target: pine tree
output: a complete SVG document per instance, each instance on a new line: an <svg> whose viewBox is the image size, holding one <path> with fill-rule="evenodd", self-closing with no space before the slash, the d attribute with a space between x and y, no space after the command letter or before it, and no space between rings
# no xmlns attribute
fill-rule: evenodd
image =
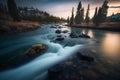
<svg viewBox="0 0 120 80"><path fill-rule="evenodd" d="M102 17L102 22L106 21L106 19L108 8L108 2L109 1L105 0L102 6L102 12L101 19Z"/></svg>
<svg viewBox="0 0 120 80"><path fill-rule="evenodd" d="M94 15L93 19L93 23L96 24L98 11L97 8L96 6Z"/></svg>
<svg viewBox="0 0 120 80"><path fill-rule="evenodd" d="M82 8L81 11L81 17L80 15L81 20L79 21L84 22L84 8Z"/></svg>
<svg viewBox="0 0 120 80"><path fill-rule="evenodd" d="M12 17L14 21L20 21L20 18L18 10L16 4L14 0L7 0L8 11L11 16Z"/></svg>
<svg viewBox="0 0 120 80"><path fill-rule="evenodd" d="M85 21L88 25L90 21L89 15L90 5L88 3L88 6L86 14L86 15Z"/></svg>
<svg viewBox="0 0 120 80"><path fill-rule="evenodd" d="M102 21L102 17L101 19L102 15L102 8L100 6L99 8L97 16L96 23L97 27Z"/></svg>
<svg viewBox="0 0 120 80"><path fill-rule="evenodd" d="M99 25L101 23L106 21L106 19L108 8L108 2L109 1L105 0L102 6L102 7L99 8L96 19L96 23L94 24Z"/></svg>
<svg viewBox="0 0 120 80"><path fill-rule="evenodd" d="M83 10L81 0L78 5L76 14L75 19L76 24L81 24L83 22L84 16L84 8Z"/></svg>
<svg viewBox="0 0 120 80"><path fill-rule="evenodd" d="M70 25L74 24L74 8L72 8L72 14L70 20Z"/></svg>
<svg viewBox="0 0 120 80"><path fill-rule="evenodd" d="M69 16L68 15L67 22L69 25L70 21Z"/></svg>

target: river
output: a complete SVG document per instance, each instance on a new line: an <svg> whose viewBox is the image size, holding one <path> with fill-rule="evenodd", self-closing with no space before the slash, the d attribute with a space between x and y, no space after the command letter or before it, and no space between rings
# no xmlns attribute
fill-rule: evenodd
<svg viewBox="0 0 120 80"><path fill-rule="evenodd" d="M83 48L87 48L91 50L91 52L95 53L94 55L98 56L99 60L98 61L102 63L106 66L110 66L109 68L113 70L113 73L117 74L116 79L118 79L118 75L120 74L120 68L119 70L120 64L120 33L118 32L112 32L108 31L96 30L80 28L74 28L76 27L71 28L63 25L59 25L63 27L60 28L56 26L58 25L52 24L43 24L40 28L34 31L29 32L21 33L10 35L6 35L0 36L0 62L1 64L8 59L13 56L18 55L23 52L30 47L31 47L32 44L41 43L45 44L48 46L48 50L42 55L39 56L35 58L29 62L16 68L10 69L11 70L0 71L0 80L41 80L46 73L47 75L47 70L54 65L67 59L70 55L74 54L79 50ZM83 38L73 38L69 37L69 36L71 32L75 33L77 35L83 33L88 35L92 38L89 39ZM62 31L67 30L69 31L64 33L58 34L60 35L65 38L63 41L56 41L57 36L59 35L54 32L58 29ZM53 28L50 26L55 26L58 28Z"/></svg>

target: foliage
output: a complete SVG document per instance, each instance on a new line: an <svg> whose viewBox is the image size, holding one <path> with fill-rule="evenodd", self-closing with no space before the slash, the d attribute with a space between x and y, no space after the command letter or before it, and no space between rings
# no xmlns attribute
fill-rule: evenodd
<svg viewBox="0 0 120 80"><path fill-rule="evenodd" d="M19 11L22 18L22 19L32 21L36 21L46 23L54 22L67 21L65 19L53 16L46 12L41 11L32 7L33 8L27 7L19 7Z"/></svg>
<svg viewBox="0 0 120 80"><path fill-rule="evenodd" d="M68 15L67 22L69 25L70 21L69 16Z"/></svg>
<svg viewBox="0 0 120 80"><path fill-rule="evenodd" d="M20 18L18 10L16 4L14 0L7 0L7 4L9 13L15 22L16 21L20 21Z"/></svg>
<svg viewBox="0 0 120 80"><path fill-rule="evenodd" d="M0 12L5 13L7 13L7 7L2 3L0 3Z"/></svg>
<svg viewBox="0 0 120 80"><path fill-rule="evenodd" d="M81 0L78 5L78 6L75 18L75 23L77 24L81 24L84 20L84 8L82 8Z"/></svg>
<svg viewBox="0 0 120 80"><path fill-rule="evenodd" d="M74 24L74 8L72 8L72 14L70 19L70 23L71 25Z"/></svg>
<svg viewBox="0 0 120 80"><path fill-rule="evenodd" d="M102 6L103 7L99 7L98 14L96 9L95 14L93 18L93 23L96 23L94 24L99 25L101 23L106 21L107 12L108 8L108 2L109 1L105 0Z"/></svg>
<svg viewBox="0 0 120 80"><path fill-rule="evenodd" d="M97 19L97 13L98 15L97 11L98 11L97 7L96 7L93 19L93 23L97 24L96 23Z"/></svg>
<svg viewBox="0 0 120 80"><path fill-rule="evenodd" d="M88 5L87 11L86 14L85 21L88 25L90 21L89 13L90 7L89 3Z"/></svg>

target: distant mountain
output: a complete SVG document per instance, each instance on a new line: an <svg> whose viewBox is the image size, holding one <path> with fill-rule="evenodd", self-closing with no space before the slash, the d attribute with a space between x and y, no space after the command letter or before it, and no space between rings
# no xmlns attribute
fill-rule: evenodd
<svg viewBox="0 0 120 80"><path fill-rule="evenodd" d="M118 14L114 14L108 17L107 20L113 22L120 22L120 13L116 13Z"/></svg>
<svg viewBox="0 0 120 80"><path fill-rule="evenodd" d="M62 18L51 15L48 13L44 11L39 11L41 10L31 7L18 7L19 13L20 15L23 20L36 21L48 23L51 22L59 22L63 21L64 23L65 19L62 19Z"/></svg>

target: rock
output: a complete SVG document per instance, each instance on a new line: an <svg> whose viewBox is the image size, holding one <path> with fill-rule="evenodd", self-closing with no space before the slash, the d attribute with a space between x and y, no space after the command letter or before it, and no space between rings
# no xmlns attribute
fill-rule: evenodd
<svg viewBox="0 0 120 80"><path fill-rule="evenodd" d="M58 28L64 28L60 26L59 26Z"/></svg>
<svg viewBox="0 0 120 80"><path fill-rule="evenodd" d="M68 33L69 31L68 30L64 30L63 33Z"/></svg>
<svg viewBox="0 0 120 80"><path fill-rule="evenodd" d="M29 49L23 54L27 55L31 55L29 56L34 55L35 55L39 53L40 53L46 49L45 45L41 44L34 44L33 43L32 48Z"/></svg>
<svg viewBox="0 0 120 80"><path fill-rule="evenodd" d="M57 28L55 26L51 26L50 28Z"/></svg>
<svg viewBox="0 0 120 80"><path fill-rule="evenodd" d="M90 62L95 60L94 59L94 58L90 56L84 55L79 52L77 54L80 59L83 60Z"/></svg>
<svg viewBox="0 0 120 80"><path fill-rule="evenodd" d="M58 64L52 67L53 68L48 69L48 75L50 80L53 80L61 74L59 73L62 73L65 69L65 65L63 64Z"/></svg>
<svg viewBox="0 0 120 80"><path fill-rule="evenodd" d="M63 41L64 39L65 38L59 37L55 39L58 41Z"/></svg>
<svg viewBox="0 0 120 80"><path fill-rule="evenodd" d="M72 38L78 38L78 36L73 33L71 33L70 36Z"/></svg>
<svg viewBox="0 0 120 80"><path fill-rule="evenodd" d="M79 35L79 37L84 38L90 38L90 36L84 34L80 34L82 35Z"/></svg>
<svg viewBox="0 0 120 80"><path fill-rule="evenodd" d="M56 30L55 33L60 34L61 32L61 30Z"/></svg>
<svg viewBox="0 0 120 80"><path fill-rule="evenodd" d="M62 37L62 35L57 35L57 37Z"/></svg>

